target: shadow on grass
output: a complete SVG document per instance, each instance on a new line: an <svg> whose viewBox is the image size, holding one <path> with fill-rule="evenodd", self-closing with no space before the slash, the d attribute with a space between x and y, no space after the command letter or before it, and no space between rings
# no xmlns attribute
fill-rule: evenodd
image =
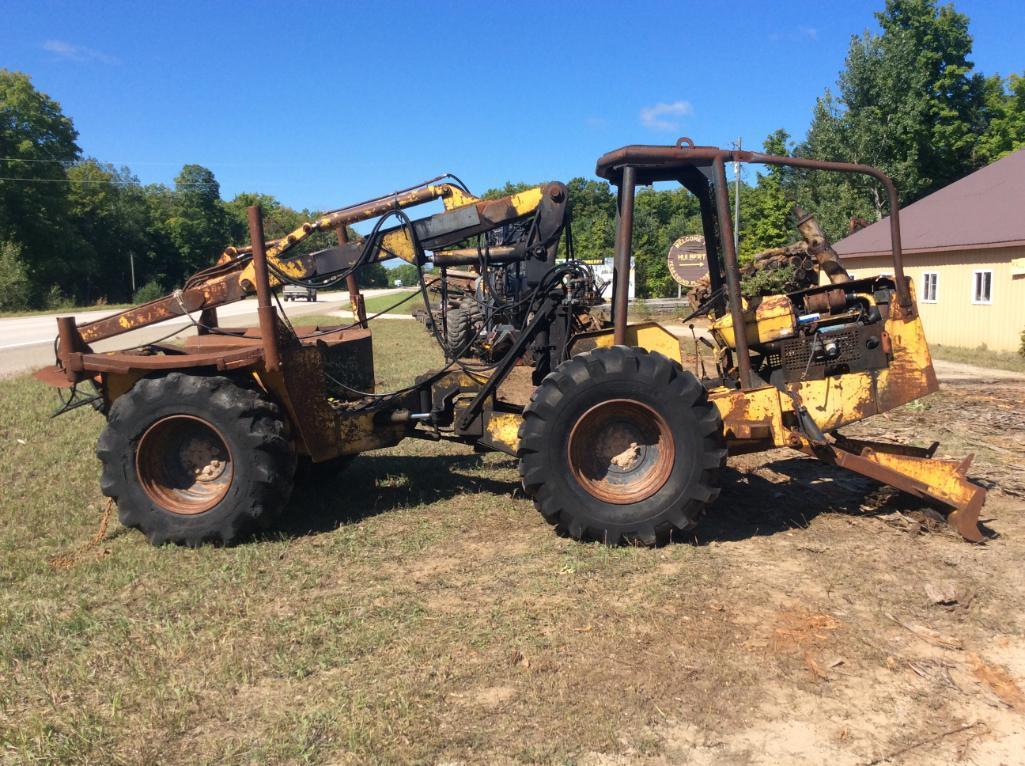
<svg viewBox="0 0 1025 766"><path fill-rule="evenodd" d="M520 486L518 481L503 481L464 472L475 472L483 467L483 456L479 454L419 456L362 455L342 470L333 471L327 468L311 471L310 475L299 480L287 508L266 534L298 537L323 533L396 509L421 505L426 506L461 494L486 492L496 495L509 495ZM488 470L509 466L489 463Z"/></svg>
<svg viewBox="0 0 1025 766"><path fill-rule="evenodd" d="M922 530L947 531L945 511L932 504L857 474L809 458L794 457L765 463L771 470L788 478L787 482L775 483L753 473L744 473L728 468L722 478L722 489L718 501L707 510L692 539L698 546L714 542L737 541L804 528L819 514L830 513L866 518L896 513L909 514L921 525ZM993 538L997 536L982 520L978 526L985 538Z"/></svg>
<svg viewBox="0 0 1025 766"><path fill-rule="evenodd" d="M431 505L465 493L491 493L497 497L509 496L520 487L519 482L492 479L478 473L484 465L481 454L454 454L429 456L362 455L341 471L320 470L299 481L288 508L265 534L272 536L300 537L324 533L392 510L420 505L429 514ZM788 480L777 483L759 475L728 468L722 474L720 497L706 512L693 534L679 541L704 546L712 542L735 542L804 528L821 513L835 513L861 517L923 508L921 501L885 488L873 481L814 460L796 456L766 463L767 467ZM499 464L489 463L488 469L515 467L514 458Z"/></svg>
<svg viewBox="0 0 1025 766"><path fill-rule="evenodd" d="M773 471L786 477L788 481L776 483L754 473L745 473L729 467L722 474L720 497L707 510L695 531L693 542L700 545L716 542L738 541L760 536L769 536L806 526L821 513L838 513L862 516L871 513L861 510L879 486L875 482L811 459L794 457L766 463Z"/></svg>

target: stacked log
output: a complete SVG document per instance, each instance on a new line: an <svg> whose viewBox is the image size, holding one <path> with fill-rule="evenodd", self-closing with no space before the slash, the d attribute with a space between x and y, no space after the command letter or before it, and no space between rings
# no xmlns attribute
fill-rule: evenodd
<svg viewBox="0 0 1025 766"><path fill-rule="evenodd" d="M742 282L761 272L791 270L782 285L782 292L788 293L809 288L817 285L819 281L819 268L816 260L809 250L809 245L802 240L782 247L772 248L759 253L739 270ZM694 285L688 294L689 303L696 309L707 301L711 294L710 279L706 275Z"/></svg>

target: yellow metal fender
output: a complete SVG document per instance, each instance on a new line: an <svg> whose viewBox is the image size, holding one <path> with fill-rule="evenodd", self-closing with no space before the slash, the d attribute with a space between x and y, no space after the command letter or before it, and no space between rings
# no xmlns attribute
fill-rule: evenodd
<svg viewBox="0 0 1025 766"><path fill-rule="evenodd" d="M627 325L627 345L643 348L649 351L656 351L677 362L682 363L680 343L676 336L656 322L648 322ZM481 439L481 443L492 448L515 456L518 445L518 431L523 418L520 414L484 411L484 434ZM572 340L569 349L571 357L597 348L613 346L613 330L610 328L577 334Z"/></svg>
<svg viewBox="0 0 1025 766"><path fill-rule="evenodd" d="M682 365L682 358L680 342L676 336L657 322L651 322L628 324L626 330L626 345L658 352ZM578 334L572 340L569 347L570 357L598 348L614 346L612 327Z"/></svg>
<svg viewBox="0 0 1025 766"><path fill-rule="evenodd" d="M791 337L795 335L797 327L797 318L792 301L785 295L770 295L741 300L746 336L749 344L754 345ZM729 347L736 349L736 339L731 314L727 313L722 317L714 320L710 325L710 329L718 332Z"/></svg>

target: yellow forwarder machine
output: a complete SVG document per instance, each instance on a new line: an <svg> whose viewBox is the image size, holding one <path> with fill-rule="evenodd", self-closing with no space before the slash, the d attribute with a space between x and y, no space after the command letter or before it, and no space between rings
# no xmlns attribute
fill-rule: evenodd
<svg viewBox="0 0 1025 766"><path fill-rule="evenodd" d="M896 193L890 180L873 167L700 147L683 138L674 146L628 146L600 157L596 173L619 188L611 323L594 319L601 290L589 268L573 259L568 235L564 262L555 259L567 225L567 187L554 182L496 200L475 199L458 181L442 179L330 213L275 242L264 242L260 209L250 208L251 247L228 249L217 264L195 275L172 295L81 326L70 317L58 319L57 365L39 373L42 380L72 390L65 408L91 402L108 420L98 444L103 492L117 502L122 523L142 530L153 543L228 543L281 512L289 500L298 459L321 463L392 445L408 437L456 440L517 456L524 488L548 523L577 539L654 544L681 536L715 500L726 455L786 446L897 487L945 510L950 524L968 540L982 540L977 522L986 492L964 478L968 463L932 459L933 450L847 439L837 429L938 390L910 281L903 274ZM781 295L742 298L724 168L731 160L871 175L886 188L892 213L893 275L851 280L812 221L801 221L801 234L831 283ZM392 256L435 268L420 284L426 304L428 280L439 279L443 295L449 266L476 269L490 316L501 315L507 348L495 359L471 357L445 339L445 299L429 324L449 361L399 392L375 392L371 336L351 277L360 267ZM682 367L679 341L657 324L627 322L627 294L635 187L675 179L700 201L710 278L708 297L697 313L708 314L717 354L716 376L702 380ZM272 292L284 284L321 288L348 280L359 320L346 328L292 327L276 312ZM184 314L199 328L182 346L155 343L119 352L95 353L91 343ZM221 328L216 307L256 293L259 328ZM317 231L338 231L339 246L289 259L289 250ZM503 384L529 373L532 391L526 404L503 395ZM440 198L445 211L414 221L404 210ZM361 241L347 241L345 225L377 218L373 231ZM491 276L502 272L501 290Z"/></svg>

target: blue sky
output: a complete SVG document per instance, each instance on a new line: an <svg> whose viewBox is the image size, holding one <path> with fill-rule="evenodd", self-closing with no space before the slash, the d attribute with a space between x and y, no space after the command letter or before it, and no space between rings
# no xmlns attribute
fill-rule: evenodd
<svg viewBox="0 0 1025 766"><path fill-rule="evenodd" d="M592 175L599 154L627 143L671 143L681 134L702 143L727 145L740 135L750 147L780 126L799 138L806 130L816 97L834 83L852 35L875 26L873 14L884 2L749 2L525 2L222 3L209 2L65 3L0 0L0 14L5 30L0 66L30 73L36 86L58 100L75 122L84 154L131 167L143 182L170 182L182 164L195 161L214 170L226 199L241 191L263 191L295 207L331 208L408 185L445 171L456 172L476 191L510 180L536 181ZM1020 0L957 0L956 7L971 17L977 71L1006 74L1025 69L1025 3Z"/></svg>

